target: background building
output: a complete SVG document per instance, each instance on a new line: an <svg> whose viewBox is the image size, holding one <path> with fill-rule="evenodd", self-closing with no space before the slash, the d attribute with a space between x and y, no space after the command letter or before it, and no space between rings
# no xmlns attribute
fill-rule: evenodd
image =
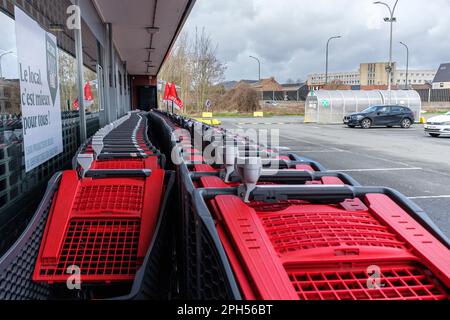
<svg viewBox="0 0 450 320"><path fill-rule="evenodd" d="M292 101L305 101L309 91L307 83L303 82L293 83L281 84L273 77L266 79L261 79L261 81L255 80L251 80L229 81L221 83L225 91L228 91L235 88L241 84L245 84L251 86L258 94L259 99L263 101L282 101L287 102Z"/></svg>
<svg viewBox="0 0 450 320"><path fill-rule="evenodd" d="M450 63L446 63L440 65L439 69L436 74L435 78L433 80L433 89L450 89Z"/></svg>
<svg viewBox="0 0 450 320"><path fill-rule="evenodd" d="M390 64L387 62L376 62L372 63L360 63L360 82L361 86L383 86L388 85L388 75L387 68ZM394 61L393 66L393 71L395 75L396 65ZM394 83L394 79L392 79L392 83Z"/></svg>
<svg viewBox="0 0 450 320"><path fill-rule="evenodd" d="M0 114L15 115L19 115L21 108L20 103L19 84L19 80L7 80L3 78L0 78Z"/></svg>
<svg viewBox="0 0 450 320"><path fill-rule="evenodd" d="M388 74L386 70L389 64L388 62L374 62L370 63L361 63L358 71L329 73L328 76L328 84L339 85L339 89L385 89L388 85ZM416 85L430 83L432 82L437 72L436 70L408 70L408 79L409 85ZM317 90L321 89L325 86L326 78L325 73L309 74L307 83L310 90ZM406 86L406 70L397 70L397 66L396 62L393 62L393 74L392 83L394 87L401 88L401 86ZM335 88L326 86L331 90ZM450 63L448 67L450 71Z"/></svg>
<svg viewBox="0 0 450 320"><path fill-rule="evenodd" d="M437 72L436 70L408 70L408 82L409 86L422 85L429 83L432 83L435 76ZM395 84L401 87L406 85L406 70L396 70L394 74L394 84Z"/></svg>
<svg viewBox="0 0 450 320"><path fill-rule="evenodd" d="M360 75L359 71L352 71L350 72L344 72L328 73L328 83L339 83L345 85L353 86L356 85L360 85ZM325 85L326 79L326 73L317 73L315 74L308 75L307 84L311 87L321 87Z"/></svg>
<svg viewBox="0 0 450 320"><path fill-rule="evenodd" d="M286 101L305 101L307 96L309 92L308 87L306 83L293 83L291 84L282 84L282 86L285 98L283 99Z"/></svg>

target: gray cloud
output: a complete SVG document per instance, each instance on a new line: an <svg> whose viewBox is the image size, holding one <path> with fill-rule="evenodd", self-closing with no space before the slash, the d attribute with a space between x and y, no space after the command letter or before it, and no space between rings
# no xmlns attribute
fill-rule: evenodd
<svg viewBox="0 0 450 320"><path fill-rule="evenodd" d="M308 73L324 72L325 56L325 45L329 36L339 34L344 37L331 44L330 71L346 71L357 70L360 62L388 61L389 25L382 20L388 14L385 7L374 5L372 0L213 0L198 0L184 29L191 32L197 27L205 27L219 47L218 52L220 59L228 65L226 76L228 80L255 78L257 70L256 63L247 57L254 54L262 59L264 77L274 76L281 81L300 78L305 79ZM405 50L397 42L404 41L411 47L411 68L427 68L436 69L441 62L450 62L450 20L448 16L450 12L450 0L400 0L396 15L399 22L395 24L394 57L400 67L405 65Z"/></svg>

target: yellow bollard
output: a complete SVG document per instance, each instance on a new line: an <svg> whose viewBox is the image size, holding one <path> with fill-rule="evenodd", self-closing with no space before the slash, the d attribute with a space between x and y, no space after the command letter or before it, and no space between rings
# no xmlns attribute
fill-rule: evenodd
<svg viewBox="0 0 450 320"><path fill-rule="evenodd" d="M426 122L426 121L425 117L420 117L420 122L419 120L420 124L425 124Z"/></svg>
<svg viewBox="0 0 450 320"><path fill-rule="evenodd" d="M264 117L264 112L254 112L254 117Z"/></svg>
<svg viewBox="0 0 450 320"><path fill-rule="evenodd" d="M203 112L202 114L202 118L211 118L213 117L213 113L211 112Z"/></svg>
<svg viewBox="0 0 450 320"><path fill-rule="evenodd" d="M222 122L220 120L216 119L208 119L200 118L196 118L194 119L205 124L215 126L221 125Z"/></svg>

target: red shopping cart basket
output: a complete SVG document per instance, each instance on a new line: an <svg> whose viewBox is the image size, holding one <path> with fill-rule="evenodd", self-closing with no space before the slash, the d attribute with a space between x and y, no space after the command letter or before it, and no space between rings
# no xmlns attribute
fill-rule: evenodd
<svg viewBox="0 0 450 320"><path fill-rule="evenodd" d="M33 275L33 281L52 283L64 282L72 275L73 267L79 268L82 283L91 283L129 281L133 280L136 272L142 263L153 237L160 209L160 203L164 190L164 170L154 170L148 178L129 178L79 179L76 171L68 171L64 173L48 221Z"/></svg>
<svg viewBox="0 0 450 320"><path fill-rule="evenodd" d="M450 251L389 197L383 194L368 194L361 198L349 199L337 204L315 203L303 200L281 200L269 202L255 201L244 203L239 197L231 195L220 195L209 200L208 205L217 222L217 230L244 298L269 300L288 299L315 300L370 300L374 299L429 300L449 299L450 277Z"/></svg>

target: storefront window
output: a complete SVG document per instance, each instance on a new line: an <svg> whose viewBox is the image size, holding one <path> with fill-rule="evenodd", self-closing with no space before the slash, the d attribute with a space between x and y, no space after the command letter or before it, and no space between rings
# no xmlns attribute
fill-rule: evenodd
<svg viewBox="0 0 450 320"><path fill-rule="evenodd" d="M4 148L8 144L15 140L20 139L21 135L20 133L21 129L20 118L21 109L20 104L20 92L17 57L15 30L14 20L5 14L0 12L0 148Z"/></svg>
<svg viewBox="0 0 450 320"><path fill-rule="evenodd" d="M20 195L30 191L41 181L51 173L48 167L57 169L63 161L69 160L78 147L76 140L76 129L63 129L64 153L45 164L28 173L24 173L23 131L22 127L20 91L15 22L13 18L0 11L0 216L8 205L17 200ZM59 79L62 116L64 120L69 112L71 118L77 116L75 102L78 96L76 65L76 59L70 54L58 48L59 72ZM90 84L92 98L86 107L87 112L95 113L99 111L97 73L84 66L84 77L86 82ZM96 126L95 115L92 116L92 131ZM69 124L74 125L69 120Z"/></svg>
<svg viewBox="0 0 450 320"><path fill-rule="evenodd" d="M59 57L61 100L61 105L62 111L76 111L75 102L78 97L77 79L76 70L76 60L74 57L62 50L59 50ZM84 76L85 86L90 86L90 91L91 91L93 100L85 102L86 112L94 113L99 111L98 90L98 85L97 74L93 71L86 67L84 67Z"/></svg>
<svg viewBox="0 0 450 320"><path fill-rule="evenodd" d="M59 59L60 92L61 96L61 107L62 111L74 111L74 103L77 97L78 93L76 82L76 60L70 55L61 49L58 51Z"/></svg>
<svg viewBox="0 0 450 320"><path fill-rule="evenodd" d="M20 147L22 139L22 126L20 116L21 111L20 100L20 91L18 67L16 44L15 27L14 20L0 11L0 209L6 205L11 201L11 195L17 194L18 176L15 170L21 165L16 159L15 155L20 152Z"/></svg>
<svg viewBox="0 0 450 320"><path fill-rule="evenodd" d="M87 85L88 81L89 83L93 99L91 102L87 103L86 108L86 112L90 112L94 113L99 112L99 104L98 91L99 93L98 86L99 83L96 72L93 71L86 67L84 67L84 79Z"/></svg>
<svg viewBox="0 0 450 320"><path fill-rule="evenodd" d="M20 98L20 93L17 56L15 30L15 25L14 20L5 14L0 12L0 122L0 132L8 130L7 126L12 122L7 120L20 118L21 113ZM61 107L62 111L72 111L76 110L74 105L78 95L76 72L76 59L71 55L60 49L59 52L59 69L61 96ZM97 73L84 66L84 74L85 82L90 84L93 100L87 107L87 112L98 112L99 110ZM2 136L0 139L5 140Z"/></svg>

